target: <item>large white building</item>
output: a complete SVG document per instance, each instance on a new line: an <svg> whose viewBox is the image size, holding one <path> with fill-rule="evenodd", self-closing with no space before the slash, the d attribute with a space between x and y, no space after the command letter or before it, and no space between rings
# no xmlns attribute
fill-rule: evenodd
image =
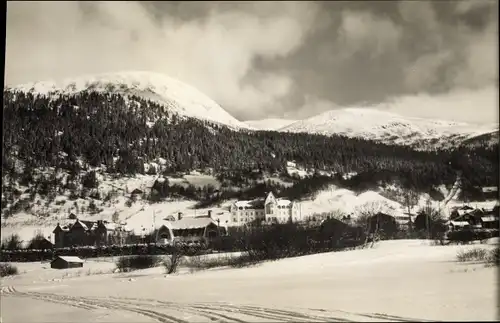
<svg viewBox="0 0 500 323"><path fill-rule="evenodd" d="M299 203L292 201L275 197L271 191L265 199L260 199L249 201L236 201L231 205L230 210L231 225L237 226L258 221L268 223L284 223L288 221L298 222L302 220Z"/></svg>

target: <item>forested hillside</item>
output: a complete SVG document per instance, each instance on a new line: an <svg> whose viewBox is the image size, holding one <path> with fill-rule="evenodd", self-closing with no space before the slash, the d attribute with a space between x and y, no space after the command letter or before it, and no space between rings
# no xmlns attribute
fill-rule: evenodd
<svg viewBox="0 0 500 323"><path fill-rule="evenodd" d="M425 190L437 185L453 183L458 170L462 173L464 186L496 185L498 180L498 144L492 146L462 147L453 151L418 152L406 147L378 144L365 140L334 136L329 137L298 133L282 133L267 131L235 131L223 126L192 118L182 117L172 113L164 106L137 96L125 96L114 93L85 91L72 95L34 95L29 93L4 90L3 113L4 134L2 164L3 176L17 177L28 176L32 169L50 166L73 173L89 166L104 166L107 173L126 174L145 173L144 164L160 157L166 160L166 173L208 168L212 168L216 174L230 174L238 176L251 170L256 170L275 173L284 171L287 161L293 160L306 169L326 170L340 174L357 173L351 180L354 184L399 181L403 185Z"/></svg>

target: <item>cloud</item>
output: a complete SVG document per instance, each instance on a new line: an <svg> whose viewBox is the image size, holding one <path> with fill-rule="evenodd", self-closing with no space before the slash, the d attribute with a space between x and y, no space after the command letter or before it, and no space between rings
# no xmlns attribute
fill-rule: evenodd
<svg viewBox="0 0 500 323"><path fill-rule="evenodd" d="M498 61L498 1L477 0L473 1L331 2L146 2L9 2L7 8L6 69L5 80L9 85L37 80L59 79L78 75L127 70L148 70L166 74L195 86L240 120L274 117L302 118L345 106L365 106L369 103L396 113L450 119L489 122L497 115Z"/></svg>
<svg viewBox="0 0 500 323"><path fill-rule="evenodd" d="M417 56L410 58L405 70L404 83L409 91L416 91L429 90L437 88L442 91L451 91L457 88L477 89L497 83L497 51L498 19L490 15L484 15L480 18L486 26L482 29L476 30L463 21L456 20L460 23L452 25L440 22L431 2L404 1L399 3L398 8L404 23L415 27L404 29L410 31L407 36L418 42L421 49ZM495 2L477 0L479 1L456 1L456 7L449 10L462 15L471 13L478 9L483 9ZM426 37L415 37L420 34Z"/></svg>
<svg viewBox="0 0 500 323"><path fill-rule="evenodd" d="M8 9L6 58L6 81L11 84L36 80L65 78L83 74L131 70L148 70L164 73L193 85L213 98L223 106L229 106L231 112L237 116L252 114L252 109L259 109L258 113L272 106L282 97L287 95L293 80L285 73L278 74L267 71L262 78L249 81L244 78L253 70L254 60L258 58L275 59L288 56L302 45L308 33L313 27L317 9L317 4L305 2L274 3L243 3L240 7L218 3L208 9L203 19L184 21L170 17L168 13L157 17L138 2L98 2L92 3L64 2L9 2Z"/></svg>
<svg viewBox="0 0 500 323"><path fill-rule="evenodd" d="M378 17L373 15L368 12L346 10L341 13L341 24L338 31L339 35L338 46L341 58L347 58L361 52L368 52L370 57L376 57L393 50L397 49L402 30L393 22L389 19Z"/></svg>
<svg viewBox="0 0 500 323"><path fill-rule="evenodd" d="M478 124L498 124L499 115L497 109L499 100L498 95L498 88L492 86L476 89L457 88L449 92L437 95L431 95L424 93L399 97L393 99L381 104L373 105L372 108L383 109L404 115L434 119L449 120Z"/></svg>

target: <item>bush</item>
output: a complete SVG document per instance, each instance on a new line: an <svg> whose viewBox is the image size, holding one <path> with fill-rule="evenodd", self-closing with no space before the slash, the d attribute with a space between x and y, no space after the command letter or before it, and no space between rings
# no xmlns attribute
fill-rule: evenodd
<svg viewBox="0 0 500 323"><path fill-rule="evenodd" d="M447 236L450 243L469 243L475 240L476 238L476 234L471 230L456 230L458 231L454 231L448 232Z"/></svg>
<svg viewBox="0 0 500 323"><path fill-rule="evenodd" d="M486 262L488 266L499 266L500 264L500 248L498 247L497 247L489 252L486 258Z"/></svg>
<svg viewBox="0 0 500 323"><path fill-rule="evenodd" d="M20 238L18 234L12 234L3 241L2 242L2 249L12 250L16 250L21 249L22 245L21 239Z"/></svg>
<svg viewBox="0 0 500 323"><path fill-rule="evenodd" d="M482 248L476 248L466 251L460 250L457 254L457 259L459 262L476 261L485 261L488 255L488 251L486 249Z"/></svg>
<svg viewBox="0 0 500 323"><path fill-rule="evenodd" d="M18 270L15 266L8 263L0 263L0 277L2 277L16 275L18 274Z"/></svg>
<svg viewBox="0 0 500 323"><path fill-rule="evenodd" d="M171 274L176 272L177 268L181 261L183 257L182 256L182 252L181 248L175 247L174 248L171 253L162 263L165 269L167 274Z"/></svg>
<svg viewBox="0 0 500 323"><path fill-rule="evenodd" d="M159 262L158 257L151 255L137 255L135 256L124 256L120 257L116 263L117 268L122 272L127 272L135 270L151 268L156 266Z"/></svg>

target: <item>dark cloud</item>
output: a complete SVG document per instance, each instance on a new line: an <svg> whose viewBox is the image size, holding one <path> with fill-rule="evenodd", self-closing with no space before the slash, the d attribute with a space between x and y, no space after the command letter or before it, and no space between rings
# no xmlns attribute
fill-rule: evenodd
<svg viewBox="0 0 500 323"><path fill-rule="evenodd" d="M392 102L391 110L407 114L433 116L448 119L472 120L467 108L474 109L475 122L490 122L496 114L496 107L484 103L496 101L498 82L497 70L498 2L486 0L469 1L403 1L247 2L63 2L8 2L6 64L6 82L17 83L41 79L69 77L81 74L137 69L161 72L190 83L213 98L240 120L273 117L302 118L333 108L356 105L386 106L382 102ZM453 98L464 100L465 92L468 104L454 109ZM416 99L422 99L426 105L416 109Z"/></svg>

